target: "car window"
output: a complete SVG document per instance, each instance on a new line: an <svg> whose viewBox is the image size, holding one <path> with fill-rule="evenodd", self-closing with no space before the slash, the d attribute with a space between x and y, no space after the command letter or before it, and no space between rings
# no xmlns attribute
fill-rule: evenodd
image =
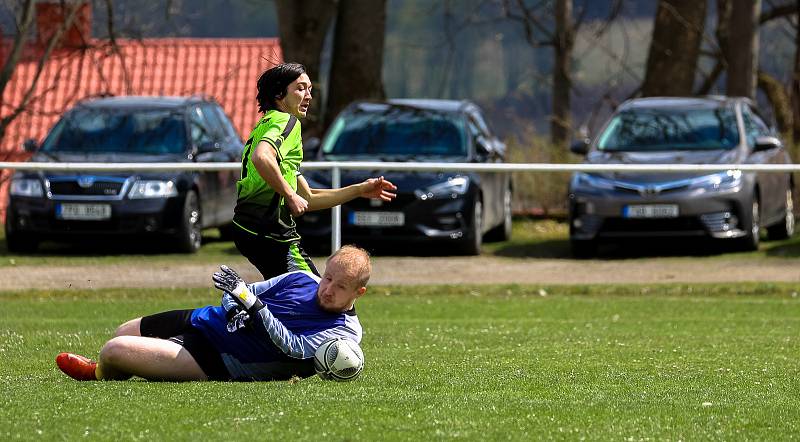
<svg viewBox="0 0 800 442"><path fill-rule="evenodd" d="M186 151L186 130L181 114L166 110L128 110L81 108L68 113L55 126L42 145L42 152L93 152L147 154L163 154L182 153Z"/></svg>
<svg viewBox="0 0 800 442"><path fill-rule="evenodd" d="M605 151L650 151L731 149L738 145L739 138L735 114L731 108L649 108L647 109L630 109L622 111L615 115L598 138L598 149Z"/></svg>
<svg viewBox="0 0 800 442"><path fill-rule="evenodd" d="M405 159L422 156L466 156L466 130L464 120L460 115L423 109L404 107L390 107L380 111L368 111L360 110L342 115L336 120L322 146L322 151L328 156L359 156L388 159Z"/></svg>
<svg viewBox="0 0 800 442"><path fill-rule="evenodd" d="M198 146L205 143L214 142L215 138L213 132L213 127L209 122L205 114L199 106L194 106L190 109L189 118L191 139L194 145Z"/></svg>
<svg viewBox="0 0 800 442"><path fill-rule="evenodd" d="M747 106L745 106L742 113L745 130L747 137L747 142L749 146L755 146L756 140L759 137L772 135L771 131L767 124Z"/></svg>

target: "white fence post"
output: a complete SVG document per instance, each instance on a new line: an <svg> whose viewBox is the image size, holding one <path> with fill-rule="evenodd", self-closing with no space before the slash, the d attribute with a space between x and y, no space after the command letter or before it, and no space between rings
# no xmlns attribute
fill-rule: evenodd
<svg viewBox="0 0 800 442"><path fill-rule="evenodd" d="M337 251L341 246L341 205L337 205L332 208L331 223L332 230L331 235L331 253ZM341 187L341 170L337 165L331 168L331 186L333 190Z"/></svg>

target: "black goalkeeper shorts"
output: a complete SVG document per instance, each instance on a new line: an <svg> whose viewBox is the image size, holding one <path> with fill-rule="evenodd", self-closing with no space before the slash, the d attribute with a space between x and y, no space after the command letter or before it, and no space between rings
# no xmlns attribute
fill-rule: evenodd
<svg viewBox="0 0 800 442"><path fill-rule="evenodd" d="M175 310L142 317L140 327L140 334L144 336L170 340L180 345L189 352L209 379L210 380L231 380L230 375L219 353L209 340L191 324L192 309L185 310Z"/></svg>

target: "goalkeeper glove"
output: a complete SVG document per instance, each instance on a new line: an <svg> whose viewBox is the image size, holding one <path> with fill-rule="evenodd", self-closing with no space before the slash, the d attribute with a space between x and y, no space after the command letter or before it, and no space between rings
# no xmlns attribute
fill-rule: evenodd
<svg viewBox="0 0 800 442"><path fill-rule="evenodd" d="M250 316L247 311L236 308L228 312L226 330L231 333L238 331L240 329L248 327L252 322Z"/></svg>
<svg viewBox="0 0 800 442"><path fill-rule="evenodd" d="M230 293L235 300L249 313L254 314L265 306L260 299L250 291L243 279L232 269L224 265L220 265L220 272L215 272L212 276L215 286L221 290Z"/></svg>

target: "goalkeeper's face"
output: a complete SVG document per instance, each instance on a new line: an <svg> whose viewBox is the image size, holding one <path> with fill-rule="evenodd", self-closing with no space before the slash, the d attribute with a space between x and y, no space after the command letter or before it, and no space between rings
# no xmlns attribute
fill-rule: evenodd
<svg viewBox="0 0 800 442"><path fill-rule="evenodd" d="M366 291L366 287L360 286L357 282L355 276L350 274L345 266L333 259L327 266L321 279L317 294L317 296L320 307L327 311L334 312L341 312L346 311L352 308L356 299L363 295Z"/></svg>

